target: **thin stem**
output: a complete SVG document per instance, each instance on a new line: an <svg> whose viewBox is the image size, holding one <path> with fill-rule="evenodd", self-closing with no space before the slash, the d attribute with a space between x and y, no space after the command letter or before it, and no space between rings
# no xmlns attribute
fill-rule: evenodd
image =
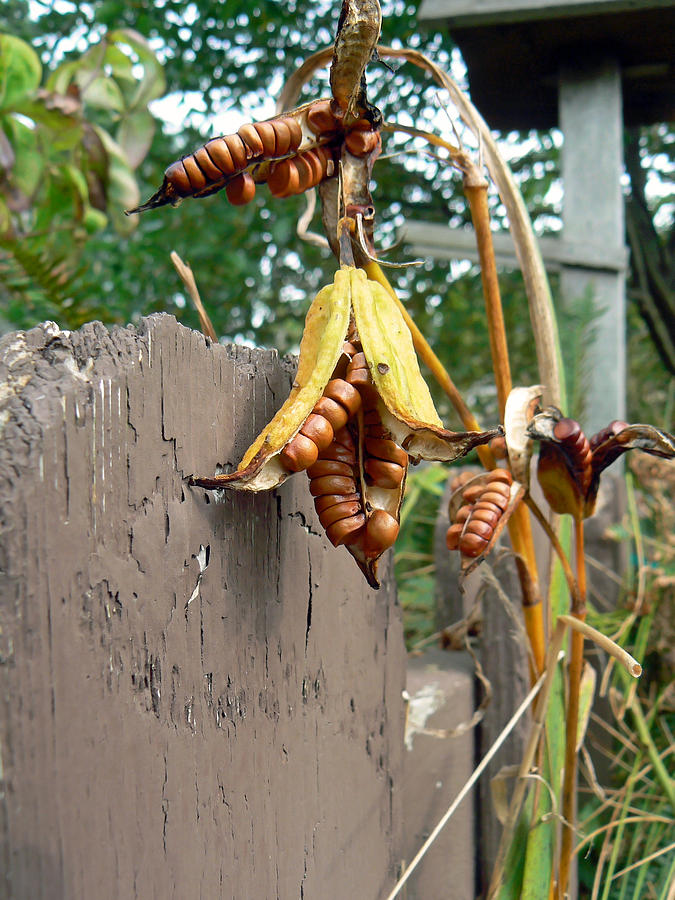
<svg viewBox="0 0 675 900"><path fill-rule="evenodd" d="M575 602L579 595L579 590L570 563L557 535L546 518L536 501L528 494L524 497L524 501L539 523L544 531L559 559L565 576L573 603Z"/></svg>
<svg viewBox="0 0 675 900"><path fill-rule="evenodd" d="M465 169L464 188L470 208L477 241L492 358L501 420L504 421L506 402L512 387L506 332L500 293L487 198L487 181L473 163ZM513 548L517 556L523 559L528 575L518 566L525 620L534 658L534 669L531 673L531 682L543 670L546 640L536 557L530 519L526 507L520 504L514 511L507 525Z"/></svg>
<svg viewBox="0 0 675 900"><path fill-rule="evenodd" d="M563 818L560 865L558 884L558 898L564 897L569 879L572 854L572 846L575 828L577 741L581 679L583 664L584 634L575 628L570 637L570 660L568 676L569 682L564 769L562 796L562 814ZM575 519L575 558L579 595L572 604L571 615L583 622L586 616L586 577L584 553L584 534L583 519Z"/></svg>
<svg viewBox="0 0 675 900"><path fill-rule="evenodd" d="M218 339L213 326L207 312L202 303L193 273L191 267L183 261L176 251L172 251L170 255L171 260L185 287L191 299L199 317L202 332L214 342L218 344Z"/></svg>

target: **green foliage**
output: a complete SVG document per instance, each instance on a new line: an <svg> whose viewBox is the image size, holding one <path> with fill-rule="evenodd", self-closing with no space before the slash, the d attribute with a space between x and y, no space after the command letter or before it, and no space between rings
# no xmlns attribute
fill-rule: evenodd
<svg viewBox="0 0 675 900"><path fill-rule="evenodd" d="M48 317L79 324L91 316L95 294L83 252L91 238L110 223L118 235L128 235L136 224L123 215L123 207L135 203L140 196L133 171L147 153L154 125L146 104L164 92L162 71L142 36L129 31L118 30L107 35L76 60L64 62L44 78L40 59L29 45L15 36L0 33L0 271L4 274L0 296L7 321L19 326Z"/></svg>

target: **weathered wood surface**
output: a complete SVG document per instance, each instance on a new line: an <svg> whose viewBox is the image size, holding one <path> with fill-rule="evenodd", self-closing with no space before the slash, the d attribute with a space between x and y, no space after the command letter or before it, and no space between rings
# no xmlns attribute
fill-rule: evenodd
<svg viewBox="0 0 675 900"><path fill-rule="evenodd" d="M188 486L187 476L237 462L249 442L284 399L291 384L292 364L273 353L214 345L165 316L152 316L134 330L89 325L72 334L48 325L0 340L0 898L101 898L251 898L357 898L375 900L391 887L402 852L400 802L405 661L399 612L390 578L379 592L370 591L344 549L332 551L320 528L302 475L263 496L227 493L220 499Z"/></svg>

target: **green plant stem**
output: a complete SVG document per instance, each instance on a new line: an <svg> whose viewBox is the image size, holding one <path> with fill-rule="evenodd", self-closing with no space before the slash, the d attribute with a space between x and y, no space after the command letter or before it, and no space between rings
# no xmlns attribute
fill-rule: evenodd
<svg viewBox="0 0 675 900"><path fill-rule="evenodd" d="M645 717L637 694L633 694L629 704L629 708L634 718L636 728L639 737L646 751L653 768L655 776L659 782L675 814L675 780L671 778L662 760L651 736L648 722ZM626 688L630 689L632 684L630 679L622 669L616 668Z"/></svg>
<svg viewBox="0 0 675 900"><path fill-rule="evenodd" d="M566 725L566 736L562 799L562 813L563 817L560 862L557 895L562 900L567 889L569 878L575 829L577 757L577 741L581 679L583 667L584 635L575 629L570 636L570 660L568 676L568 705ZM586 617L586 580L583 519L575 519L575 560L577 575L578 597L572 602L571 615L583 622Z"/></svg>

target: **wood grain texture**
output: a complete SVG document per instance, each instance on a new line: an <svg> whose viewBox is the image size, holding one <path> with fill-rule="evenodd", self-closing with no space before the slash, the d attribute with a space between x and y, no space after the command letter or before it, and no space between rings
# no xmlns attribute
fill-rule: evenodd
<svg viewBox="0 0 675 900"><path fill-rule="evenodd" d="M400 617L390 576L378 593L369 589L344 549L332 550L319 526L303 475L264 496L228 493L221 497L187 486L187 476L234 463L289 392L294 364L269 352L214 345L168 316L151 316L136 328L107 330L95 322L72 334L48 324L0 341L0 898L182 898L379 898L392 884L401 854L400 807L405 662Z"/></svg>

